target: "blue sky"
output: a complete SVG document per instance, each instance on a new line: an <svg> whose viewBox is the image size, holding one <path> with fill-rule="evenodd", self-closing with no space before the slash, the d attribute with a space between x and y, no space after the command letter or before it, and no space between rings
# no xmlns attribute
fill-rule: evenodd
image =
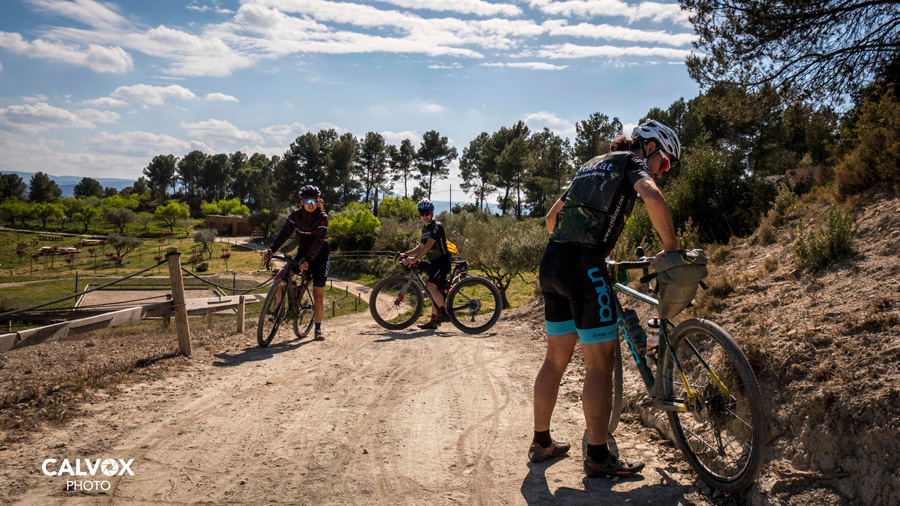
<svg viewBox="0 0 900 506"><path fill-rule="evenodd" d="M574 141L576 123L596 112L618 117L628 128L652 107L666 107L680 97L691 98L699 92L683 65L695 35L677 2L602 0L191 0L187 1L5 0L0 5L0 170L41 171L56 175L136 178L155 154L183 155L196 148L209 153L241 151L281 155L296 136L328 126L360 136L370 131L380 132L394 145L408 137L417 144L424 132L434 129L449 137L460 153L480 131L492 132L523 119L533 130L546 127ZM453 184L455 201L460 199L458 171L454 163L449 180L436 184L437 199Z"/></svg>

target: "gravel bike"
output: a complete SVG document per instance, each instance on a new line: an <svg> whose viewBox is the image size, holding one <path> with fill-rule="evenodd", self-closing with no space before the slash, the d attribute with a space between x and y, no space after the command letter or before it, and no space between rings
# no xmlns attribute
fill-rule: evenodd
<svg viewBox="0 0 900 506"><path fill-rule="evenodd" d="M689 319L675 326L669 319L659 319L659 345L647 351L641 343L636 343L622 319L623 309L617 294L614 301L620 318L617 323L619 339L626 343L625 352L631 354L649 395L640 405L666 412L677 445L700 478L714 488L728 493L746 489L756 480L761 467L766 423L758 383L748 360L729 333L713 322L703 319ZM607 262L615 293L621 293L658 309L658 300L628 286L628 270L642 270L641 284L649 290L654 274L649 274L648 269L654 257L643 257L643 251L638 248L639 261ZM616 361L613 375L614 393L609 432L615 431L622 409L622 348L620 344L616 349Z"/></svg>
<svg viewBox="0 0 900 506"><path fill-rule="evenodd" d="M499 319L502 307L502 300L499 290L487 279L468 275L468 261L452 261L452 268L449 278L451 282L449 288L444 290L445 302L452 324L461 331L472 334L484 332L493 326ZM409 273L404 275L392 275L380 281L374 288L370 296L369 307L374 320L381 326L390 330L401 330L410 326L421 316L426 296L435 305L434 299L427 288L417 263L410 267L403 266L401 261L401 266Z"/></svg>
<svg viewBox="0 0 900 506"><path fill-rule="evenodd" d="M273 339L282 323L289 319L293 321L293 329L296 336L301 339L308 334L313 324L314 303L309 286L311 279L310 270L302 271L298 285L294 278L293 268L296 264L293 258L274 254L272 258L285 260L285 275L279 280L274 281L264 301L260 312L257 330L257 340L260 347L267 347Z"/></svg>

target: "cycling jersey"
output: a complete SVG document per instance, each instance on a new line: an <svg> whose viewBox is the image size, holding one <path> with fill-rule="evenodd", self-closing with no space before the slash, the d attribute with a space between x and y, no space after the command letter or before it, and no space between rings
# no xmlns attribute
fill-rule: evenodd
<svg viewBox="0 0 900 506"><path fill-rule="evenodd" d="M445 229L439 221L432 219L433 220L422 228L422 237L420 242L426 245L429 239L435 239L435 244L427 253L427 259L432 262L438 259L441 259L446 256L449 261L450 254L447 245L447 241Z"/></svg>
<svg viewBox="0 0 900 506"><path fill-rule="evenodd" d="M633 187L638 181L645 178L652 179L646 164L630 152L612 152L591 159L577 171L569 188L561 198L565 204L557 216L556 225L551 236L552 241L563 243L579 244L587 247L600 249L603 258L611 249L622 230L627 219L631 214L637 195Z"/></svg>
<svg viewBox="0 0 900 506"><path fill-rule="evenodd" d="M282 228L271 247L271 251L277 251L295 230L299 240L297 254L304 257L309 261L313 260L320 254L328 257L329 247L326 239L328 220L327 214L319 208L312 212L307 212L302 208L296 210L289 215Z"/></svg>

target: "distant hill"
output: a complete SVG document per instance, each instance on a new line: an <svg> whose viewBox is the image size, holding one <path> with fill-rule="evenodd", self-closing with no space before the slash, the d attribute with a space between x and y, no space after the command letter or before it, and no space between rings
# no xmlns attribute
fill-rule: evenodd
<svg viewBox="0 0 900 506"><path fill-rule="evenodd" d="M70 197L74 195L74 188L81 180L82 176L56 176L47 174L50 179L58 184L61 189L64 197ZM120 190L126 187L132 186L136 180L111 178L95 178L104 188L111 187ZM0 171L0 174L15 174L22 178L27 186L35 173L30 173L14 171Z"/></svg>

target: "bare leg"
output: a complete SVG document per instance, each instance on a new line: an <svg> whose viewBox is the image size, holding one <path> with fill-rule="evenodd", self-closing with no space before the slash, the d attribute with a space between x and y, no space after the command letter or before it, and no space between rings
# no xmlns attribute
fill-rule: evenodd
<svg viewBox="0 0 900 506"><path fill-rule="evenodd" d="M547 337L548 344L546 357L535 381L534 390L534 430L539 432L549 430L552 415L557 399L560 381L571 358L577 339L576 332L564 335Z"/></svg>
<svg viewBox="0 0 900 506"><path fill-rule="evenodd" d="M611 410L612 386L612 371L614 364L614 352L617 341L613 340L608 342L582 345L586 370L583 388L582 401L588 434L588 443L592 445L601 445L607 443L607 434Z"/></svg>
<svg viewBox="0 0 900 506"><path fill-rule="evenodd" d="M323 319L324 309L324 293L325 287L313 287L314 311L314 323L321 323Z"/></svg>
<svg viewBox="0 0 900 506"><path fill-rule="evenodd" d="M284 276L286 272L286 268L282 268L276 275L273 282L276 281L281 280ZM280 303L282 297L284 293L284 289L276 291L276 304Z"/></svg>

